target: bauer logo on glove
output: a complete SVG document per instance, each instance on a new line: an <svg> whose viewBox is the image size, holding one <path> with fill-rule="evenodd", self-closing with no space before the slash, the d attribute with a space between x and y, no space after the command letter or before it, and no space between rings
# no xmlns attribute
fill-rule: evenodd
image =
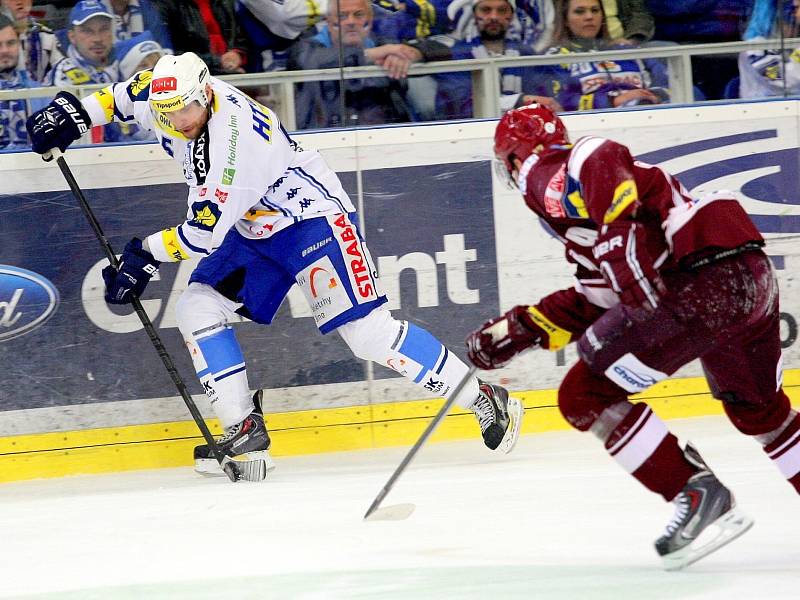
<svg viewBox="0 0 800 600"><path fill-rule="evenodd" d="M91 126L91 119L78 98L68 92L62 91L43 109L32 114L26 122L26 127L30 137L33 151L40 154L44 154L55 148L59 148L62 152L72 143L80 138L84 133L88 132Z"/></svg>
<svg viewBox="0 0 800 600"><path fill-rule="evenodd" d="M106 289L105 300L110 304L130 304L133 296L137 297L141 295L152 277L157 273L160 263L146 250L142 246L142 241L135 237L125 247L118 269L110 265L103 269L102 274Z"/></svg>

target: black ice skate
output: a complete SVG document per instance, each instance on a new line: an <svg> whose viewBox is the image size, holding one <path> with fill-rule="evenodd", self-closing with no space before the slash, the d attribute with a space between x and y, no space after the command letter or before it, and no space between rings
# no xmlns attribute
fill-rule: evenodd
<svg viewBox="0 0 800 600"><path fill-rule="evenodd" d="M479 395L471 408L478 420L485 445L492 450L500 450L506 454L512 451L518 439L524 409L519 399L509 396L507 390L500 386L487 383L479 380Z"/></svg>
<svg viewBox="0 0 800 600"><path fill-rule="evenodd" d="M261 405L262 391L258 390L253 397L255 408L244 420L229 428L224 435L216 440L222 452L237 461L265 460L266 465L266 471L274 470L275 466L268 452L271 442L264 421ZM194 447L195 470L199 473L206 475L225 475L207 443Z"/></svg>
<svg viewBox="0 0 800 600"><path fill-rule="evenodd" d="M695 448L688 443L684 451L687 459L698 467L699 471L691 477L683 489L673 501L676 507L676 511L665 532L655 543L656 552L661 556L665 570L676 570L684 568L729 543L746 532L753 524L753 520L736 508L733 495L716 477L704 462Z"/></svg>

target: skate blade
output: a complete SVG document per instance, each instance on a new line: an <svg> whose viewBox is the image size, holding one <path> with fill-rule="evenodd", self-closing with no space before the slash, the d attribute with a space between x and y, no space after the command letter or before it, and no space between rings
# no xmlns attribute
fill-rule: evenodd
<svg viewBox="0 0 800 600"><path fill-rule="evenodd" d="M238 469L244 476L241 478L248 481L259 481L264 479L268 473L274 470L276 466L268 451L256 451L231 458L232 462L236 463ZM226 476L219 463L215 458L209 458L205 459L195 459L195 464L194 468L196 472L202 475L211 477ZM259 473L262 460L264 465L263 474Z"/></svg>
<svg viewBox="0 0 800 600"><path fill-rule="evenodd" d="M371 521L397 521L406 519L415 511L415 505L411 503L403 503L399 504L378 508L364 518L364 520Z"/></svg>
<svg viewBox="0 0 800 600"><path fill-rule="evenodd" d="M521 401L517 397L509 396L507 405L507 409L509 416L509 425L498 449L507 454L513 450L518 440L522 421L524 414L524 408Z"/></svg>
<svg viewBox="0 0 800 600"><path fill-rule="evenodd" d="M694 542L678 551L662 557L662 562L665 570L674 571L682 569L694 563L738 538L750 529L755 521L736 508L732 508L707 527Z"/></svg>

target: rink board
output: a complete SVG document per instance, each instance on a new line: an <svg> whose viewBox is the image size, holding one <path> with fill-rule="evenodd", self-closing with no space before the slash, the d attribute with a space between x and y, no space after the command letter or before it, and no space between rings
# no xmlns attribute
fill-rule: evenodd
<svg viewBox="0 0 800 600"><path fill-rule="evenodd" d="M193 447L204 442L194 422L175 422L0 438L0 482L56 477L71 475L183 466L190 465ZM272 441L271 455L275 457L412 445L441 407L443 399L408 401L369 406L277 413L265 416ZM711 397L704 378L682 378L661 383L635 398L647 402L661 418L670 419L723 414L722 405ZM526 413L521 432L527 434L571 429L558 411L554 389L513 393L523 401ZM476 444L482 444L474 415L456 407L443 421L428 443L474 438ZM800 406L800 369L786 372L784 388L795 406ZM213 434L221 434L217 420L207 420L208 425Z"/></svg>
<svg viewBox="0 0 800 600"><path fill-rule="evenodd" d="M51 474L186 464L198 435L134 314L104 305L101 284L102 253L57 168L28 153L0 156L0 200L3 204L0 253L0 444L0 465L42 465L59 454L81 467ZM320 149L360 208L363 229L396 316L421 323L457 352L474 326L517 303L532 302L550 291L571 285L571 268L565 267L561 249L517 196L493 179L490 160L494 121L298 135L302 144ZM574 138L591 132L627 143L641 160L665 166L697 194L722 188L734 190L770 242L768 250L778 268L782 297L782 336L787 370L800 367L797 345L797 238L800 228L797 102L771 102L573 115L565 118ZM336 334L320 337L302 299L293 291L270 328L243 322L235 326L248 360L251 387L264 387L269 424L275 433L275 452L288 454L411 443L438 405L389 370L353 359ZM70 150L66 156L112 244L120 249L128 239L178 223L185 214L185 188L179 168L155 144ZM554 409L554 390L575 358L570 348L560 353L532 352L490 377L530 399L547 399L527 420L528 431L563 426ZM173 309L193 267L189 263L164 266L142 300L204 414L210 414L178 335ZM698 365L681 370L668 393L679 395L697 387ZM477 434L470 417L450 417L440 435L469 436ZM705 396L691 414L710 414L720 407ZM24 470L47 476L40 466Z"/></svg>

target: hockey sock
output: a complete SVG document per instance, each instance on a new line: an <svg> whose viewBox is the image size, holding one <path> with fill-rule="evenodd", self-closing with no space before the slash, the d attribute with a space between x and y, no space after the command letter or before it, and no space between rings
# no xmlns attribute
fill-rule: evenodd
<svg viewBox="0 0 800 600"><path fill-rule="evenodd" d="M624 417L608 436L605 442L605 447L614 460L648 489L670 501L679 493L696 469L685 457L676 437L668 431L666 425L646 404L638 403L633 405Z"/></svg>
<svg viewBox="0 0 800 600"><path fill-rule="evenodd" d="M211 403L212 407L222 426L226 429L242 421L253 409L247 378L244 356L231 326L221 323L192 333L196 344L187 344L190 349L197 374Z"/></svg>
<svg viewBox="0 0 800 600"><path fill-rule="evenodd" d="M402 321L400 334L392 346L401 356L407 367L407 377L431 393L448 398L450 393L469 370L466 364L451 352L436 338L426 330L410 322ZM476 377L463 388L455 403L464 408L470 408L478 395L478 382Z"/></svg>
<svg viewBox="0 0 800 600"><path fill-rule="evenodd" d="M800 493L800 415L792 409L787 418L779 428L772 432L756 437L763 445L764 450L790 484Z"/></svg>

